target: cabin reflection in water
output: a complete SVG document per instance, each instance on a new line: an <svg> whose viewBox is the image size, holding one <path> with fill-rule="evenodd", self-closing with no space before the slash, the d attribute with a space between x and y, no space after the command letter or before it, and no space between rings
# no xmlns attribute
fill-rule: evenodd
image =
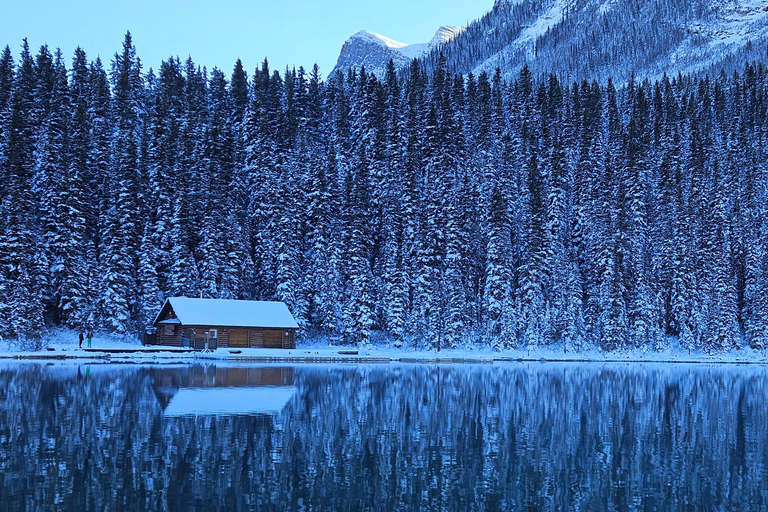
<svg viewBox="0 0 768 512"><path fill-rule="evenodd" d="M159 369L155 371L153 389L165 417L174 417L212 415L268 415L280 413L295 394L294 379L294 368L272 367L221 367L196 365L190 367L167 369Z"/></svg>

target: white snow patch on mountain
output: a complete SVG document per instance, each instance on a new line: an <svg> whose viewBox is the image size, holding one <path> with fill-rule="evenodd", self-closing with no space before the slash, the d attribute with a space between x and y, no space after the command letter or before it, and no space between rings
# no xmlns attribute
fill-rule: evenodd
<svg viewBox="0 0 768 512"><path fill-rule="evenodd" d="M495 0L494 4L494 8L499 7L499 8L504 7L512 6L523 2L525 0Z"/></svg>
<svg viewBox="0 0 768 512"><path fill-rule="evenodd" d="M398 50L403 56L407 57L409 61L422 56L429 51L429 45L426 43L417 43L408 45Z"/></svg>
<svg viewBox="0 0 768 512"><path fill-rule="evenodd" d="M400 42L377 33L367 30L362 30L352 36L350 40L355 38L372 42L382 44L387 48L396 49L401 49L410 45Z"/></svg>
<svg viewBox="0 0 768 512"><path fill-rule="evenodd" d="M686 72L694 72L705 68L718 56L732 52L746 45L749 41L768 36L765 28L768 24L768 2L762 0L730 1L714 1L710 7L711 19L688 26L688 36L669 56L669 66L677 71Z"/></svg>
<svg viewBox="0 0 768 512"><path fill-rule="evenodd" d="M609 0L601 4L599 9L598 10L598 14L603 17L606 13L610 12L613 8L617 6L619 2L619 0Z"/></svg>
<svg viewBox="0 0 768 512"><path fill-rule="evenodd" d="M439 45L444 44L449 42L459 35L463 33L466 29L462 27L452 26L441 26L433 37L428 44L431 49Z"/></svg>
<svg viewBox="0 0 768 512"><path fill-rule="evenodd" d="M531 25L522 31L517 40L519 44L533 46L536 40L543 35L552 27L558 24L563 20L566 9L569 4L573 4L575 0L557 0L552 6Z"/></svg>
<svg viewBox="0 0 768 512"><path fill-rule="evenodd" d="M476 67L473 73L478 74L483 71L491 73L498 67L504 69L507 55L518 53L523 50L526 54L528 59L531 60L535 57L535 47L537 39L546 33L549 29L562 22L569 7L575 3L575 0L554 0L548 9L541 14L535 21L523 29L515 40L503 50ZM504 2L503 5L508 5L512 2Z"/></svg>

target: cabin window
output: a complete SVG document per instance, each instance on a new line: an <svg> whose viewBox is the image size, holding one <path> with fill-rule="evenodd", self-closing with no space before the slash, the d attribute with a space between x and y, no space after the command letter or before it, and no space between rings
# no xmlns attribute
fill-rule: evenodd
<svg viewBox="0 0 768 512"><path fill-rule="evenodd" d="M217 330L215 329L211 329L209 332L209 338L217 338Z"/></svg>
<svg viewBox="0 0 768 512"><path fill-rule="evenodd" d="M174 327L172 326L165 326L164 330L164 334L167 336L170 336L174 334Z"/></svg>

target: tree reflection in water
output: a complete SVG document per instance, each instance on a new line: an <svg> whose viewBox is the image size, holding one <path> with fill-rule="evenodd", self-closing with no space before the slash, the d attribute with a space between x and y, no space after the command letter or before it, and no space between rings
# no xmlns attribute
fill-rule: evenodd
<svg viewBox="0 0 768 512"><path fill-rule="evenodd" d="M768 402L765 398L768 369L759 366L613 365L538 364L463 366L382 365L376 366L217 367L213 366L155 367L106 365L8 364L0 368L0 502L3 510L446 510L602 510L767 509L768 489L764 475L768 461ZM249 406L228 412L224 402L211 414L175 408L173 418L163 412L184 393L218 390L241 395ZM283 395L268 409L261 407L269 393Z"/></svg>

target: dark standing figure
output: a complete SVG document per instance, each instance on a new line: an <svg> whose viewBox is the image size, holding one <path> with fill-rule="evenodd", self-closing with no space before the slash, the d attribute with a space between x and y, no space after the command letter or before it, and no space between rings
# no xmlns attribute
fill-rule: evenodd
<svg viewBox="0 0 768 512"><path fill-rule="evenodd" d="M83 344L84 336L83 332L81 331L79 334L79 347L81 350Z"/></svg>
<svg viewBox="0 0 768 512"><path fill-rule="evenodd" d="M88 333L87 334L87 348L91 348L91 346L93 335L92 330L89 329Z"/></svg>

